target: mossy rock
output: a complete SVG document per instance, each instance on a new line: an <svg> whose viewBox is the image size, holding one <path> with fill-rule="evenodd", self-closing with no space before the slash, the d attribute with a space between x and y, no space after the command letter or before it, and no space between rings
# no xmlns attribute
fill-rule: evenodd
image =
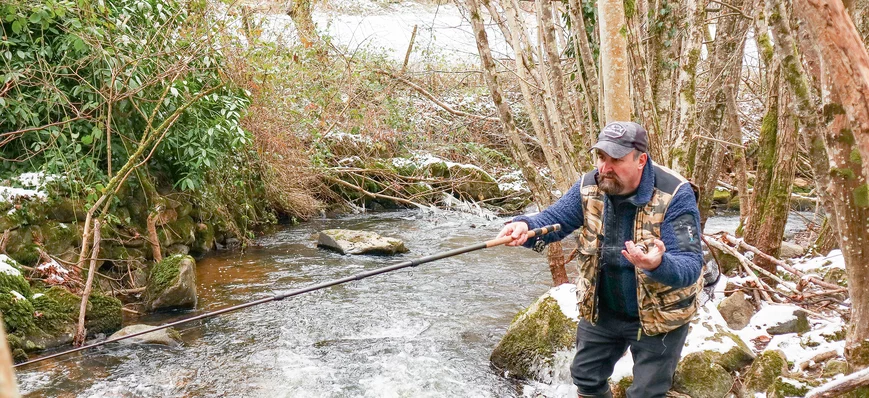
<svg viewBox="0 0 869 398"><path fill-rule="evenodd" d="M846 358L848 358L849 367L860 369L869 367L869 341L864 340L858 344L846 344L844 353Z"/></svg>
<svg viewBox="0 0 869 398"><path fill-rule="evenodd" d="M67 197L50 197L47 215L48 219L64 223L73 223L83 221L85 221L87 213L84 201Z"/></svg>
<svg viewBox="0 0 869 398"><path fill-rule="evenodd" d="M477 167L448 163L445 160L440 162L432 162L425 166L425 174L434 178L447 179L455 182L450 186L456 194L462 197L477 201L496 198L501 196L500 188L496 180L486 172Z"/></svg>
<svg viewBox="0 0 869 398"><path fill-rule="evenodd" d="M767 391L777 378L787 372L788 365L786 356L781 350L767 350L762 352L754 362L745 375L744 382L745 389L752 394Z"/></svg>
<svg viewBox="0 0 869 398"><path fill-rule="evenodd" d="M869 386L864 386L856 389L848 393L841 395L841 398L869 398Z"/></svg>
<svg viewBox="0 0 869 398"><path fill-rule="evenodd" d="M42 239L42 245L47 252L53 255L59 255L71 250L76 246L81 246L81 232L75 223L64 223L52 220L48 220L38 226Z"/></svg>
<svg viewBox="0 0 869 398"><path fill-rule="evenodd" d="M703 351L689 354L682 358L676 370L673 385L674 390L688 395L694 398L718 398L723 397L732 389L734 381L729 372L715 361L718 353L711 351Z"/></svg>
<svg viewBox="0 0 869 398"><path fill-rule="evenodd" d="M199 223L196 225L195 236L195 242L190 248L192 253L197 256L201 256L212 250L215 246L215 229L211 223Z"/></svg>
<svg viewBox="0 0 869 398"><path fill-rule="evenodd" d="M172 347L176 347L180 345L182 341L181 335L174 328L167 328L147 333L121 341L120 344L150 344L163 345ZM143 332L154 328L155 326L139 324L127 326L108 337L111 339L123 337L132 334Z"/></svg>
<svg viewBox="0 0 869 398"><path fill-rule="evenodd" d="M815 381L804 380L796 379L779 376L775 380L767 392L767 398L804 397L811 389L819 384Z"/></svg>
<svg viewBox="0 0 869 398"><path fill-rule="evenodd" d="M825 362L823 369L822 376L827 378L831 378L839 374L847 375L849 373L849 369L848 365L845 361L834 359Z"/></svg>
<svg viewBox="0 0 869 398"><path fill-rule="evenodd" d="M575 345L577 323L564 315L556 300L547 293L540 298L527 309L516 316L507 330L505 335L497 345L490 356L491 363L496 368L507 372L509 376L526 380L542 380L537 371L551 365L556 351L569 349Z"/></svg>
<svg viewBox="0 0 869 398"><path fill-rule="evenodd" d="M188 246L192 245L195 241L196 224L190 216L183 216L185 217L180 217L176 220L157 228L158 237L162 247L167 247L177 243L183 244Z"/></svg>
<svg viewBox="0 0 869 398"><path fill-rule="evenodd" d="M176 255L167 258L153 266L149 275L145 298L146 298L146 308L151 311L166 309L187 309L194 308L197 302L196 283L195 261L191 256L183 255Z"/></svg>
<svg viewBox="0 0 869 398"><path fill-rule="evenodd" d="M85 326L89 335L103 333L107 334L115 331L121 328L122 324L122 304L119 299L99 294L91 294L89 300L89 306L87 312Z"/></svg>
<svg viewBox="0 0 869 398"><path fill-rule="evenodd" d="M10 231L8 239L6 242L6 253L20 264L28 266L35 266L38 262L40 257L37 245L34 244L34 237L33 233L37 228L27 225Z"/></svg>
<svg viewBox="0 0 869 398"><path fill-rule="evenodd" d="M731 276L740 270L740 262L736 257L731 254L717 249L709 246L709 250L714 252L713 260L717 261L722 274Z"/></svg>
<svg viewBox="0 0 869 398"><path fill-rule="evenodd" d="M836 267L826 267L821 270L824 281L830 283L836 284L843 287L848 287L847 274L845 269Z"/></svg>
<svg viewBox="0 0 869 398"><path fill-rule="evenodd" d="M732 195L730 191L726 190L715 189L713 195L713 203L719 205L727 205L731 199Z"/></svg>
<svg viewBox="0 0 869 398"><path fill-rule="evenodd" d="M734 342L735 346L720 355L715 362L730 372L733 372L753 363L757 356L753 352L743 340L735 334L726 330L721 330L714 335L712 339L718 341L718 339L728 339Z"/></svg>

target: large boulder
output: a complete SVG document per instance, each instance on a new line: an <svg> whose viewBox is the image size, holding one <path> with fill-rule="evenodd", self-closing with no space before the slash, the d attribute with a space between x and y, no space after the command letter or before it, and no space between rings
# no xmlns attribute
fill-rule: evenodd
<svg viewBox="0 0 869 398"><path fill-rule="evenodd" d="M320 232L318 238L318 246L325 247L336 251L342 254L383 254L390 255L407 252L408 250L402 241L398 239L385 237L381 236L374 232L340 229L329 229Z"/></svg>
<svg viewBox="0 0 869 398"><path fill-rule="evenodd" d="M552 369L557 351L571 351L575 343L577 322L565 315L551 290L542 296L526 310L517 315L509 327L505 335L492 352L490 360L494 367L503 371L509 376L527 380L548 381L552 379L548 371Z"/></svg>
<svg viewBox="0 0 869 398"><path fill-rule="evenodd" d="M677 391L688 395L693 398L718 398L726 396L733 386L733 378L727 370L715 362L717 352L711 351L702 351L689 354L682 358L677 368L674 378L673 389Z"/></svg>
<svg viewBox="0 0 869 398"><path fill-rule="evenodd" d="M766 391L771 387L778 377L787 372L787 359L784 353L779 350L766 350L760 354L746 373L743 380L744 387L749 394L753 394Z"/></svg>
<svg viewBox="0 0 869 398"><path fill-rule="evenodd" d="M164 345L172 347L176 347L180 345L182 341L179 333L172 328L165 328L123 340L119 343L129 344L133 343L138 344L151 344ZM125 327L111 335L109 339L114 339L149 330L155 327L153 326L141 324L136 324Z"/></svg>
<svg viewBox="0 0 869 398"><path fill-rule="evenodd" d="M148 285L146 291L146 310L153 311L163 309L187 309L194 308L197 301L196 282L195 261L192 257L185 255L176 255L167 258L153 266L148 278Z"/></svg>
<svg viewBox="0 0 869 398"><path fill-rule="evenodd" d="M735 293L721 301L718 306L719 311L726 322L728 327L735 330L739 330L748 325L755 312L754 306L746 300L744 292L736 292Z"/></svg>

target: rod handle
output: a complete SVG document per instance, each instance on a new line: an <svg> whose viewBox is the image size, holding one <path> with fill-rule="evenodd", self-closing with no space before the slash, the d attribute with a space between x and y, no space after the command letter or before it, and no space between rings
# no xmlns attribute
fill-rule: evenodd
<svg viewBox="0 0 869 398"><path fill-rule="evenodd" d="M549 233L562 230L560 224L553 224L527 231L527 237L530 238L537 236L541 236ZM503 237L494 239L486 242L486 246L487 248L506 244L512 241L514 239L510 236L505 236Z"/></svg>

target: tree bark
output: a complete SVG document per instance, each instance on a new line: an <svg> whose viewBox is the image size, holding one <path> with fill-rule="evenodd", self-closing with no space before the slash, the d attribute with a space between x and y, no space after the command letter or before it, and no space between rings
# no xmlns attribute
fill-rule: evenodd
<svg viewBox="0 0 869 398"><path fill-rule="evenodd" d="M789 210L790 196L796 165L797 130L796 121L786 112L788 97L786 90L782 90L779 82L780 74L776 71L770 75L772 79L768 96L767 109L761 126L758 153L758 163L754 188L752 193L745 225L745 240L762 251L778 258ZM754 263L771 272L775 272L776 264L758 256Z"/></svg>
<svg viewBox="0 0 869 398"><path fill-rule="evenodd" d="M831 127L826 133L824 139L830 159L830 197L834 203L840 245L845 260L849 283L848 287L852 305L850 322L846 341L845 356L852 368L861 369L869 367L869 248L865 247L869 239L869 162L863 159L869 159L869 56L854 25L840 0L795 0L794 10L807 27L819 51L823 73L821 77L825 103L824 110L828 120L832 119Z"/></svg>
<svg viewBox="0 0 869 398"><path fill-rule="evenodd" d="M598 94L599 80L598 73L586 32L586 24L582 12L582 8L579 0L569 0L569 6L571 21L572 33L577 44L576 49L581 59L580 65L587 82L587 87L586 98L590 106L593 111L590 111L592 120L602 120L602 114L600 107L601 100ZM598 122L598 130L604 127Z"/></svg>
<svg viewBox="0 0 869 398"><path fill-rule="evenodd" d="M489 46L488 39L480 12L480 8L476 0L466 0L466 4L470 14L470 18L478 50L480 55L483 74L499 114L513 157L519 165L523 175L528 183L533 196L538 203L548 203L549 199L547 191L541 189L544 184L529 155L527 150L519 137L511 111L508 105L503 99L503 94ZM549 262L554 285L559 285L567 282L563 259L559 267L553 267L552 262ZM550 261L557 260L557 258L550 257Z"/></svg>
<svg viewBox="0 0 869 398"><path fill-rule="evenodd" d="M600 38L601 75L603 91L604 113L604 119L606 123L617 121L631 121L632 114L630 92L630 74L628 68L627 42L623 32L625 24L624 4L622 0L598 0L598 11Z"/></svg>
<svg viewBox="0 0 869 398"><path fill-rule="evenodd" d="M291 0L290 8L287 12L296 27L302 46L309 47L320 44L321 40L316 31L316 26L312 18L312 11L313 7L312 0Z"/></svg>
<svg viewBox="0 0 869 398"><path fill-rule="evenodd" d="M97 272L97 260L100 248L101 238L101 224L99 220L94 220L94 228L93 249L88 270L88 276L81 299L79 317L76 332L73 343L76 347L83 345L86 338L86 332L85 325L88 301L91 293L95 276Z"/></svg>
<svg viewBox="0 0 869 398"><path fill-rule="evenodd" d="M705 29L706 1L702 0L687 0L685 4L686 8L688 37L682 43L680 58L679 75L677 85L679 97L679 110L678 123L674 131L670 132L667 142L671 144L668 149L666 158L659 160L680 173L685 173L686 155L685 144L690 137L691 132L696 130L697 91L697 68L700 61L703 38L703 29Z"/></svg>

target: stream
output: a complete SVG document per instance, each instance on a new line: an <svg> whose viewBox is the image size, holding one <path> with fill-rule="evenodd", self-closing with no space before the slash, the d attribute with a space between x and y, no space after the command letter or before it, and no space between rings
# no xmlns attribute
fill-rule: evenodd
<svg viewBox="0 0 869 398"><path fill-rule="evenodd" d="M515 315L548 290L551 280L544 256L523 248L498 247L469 253L276 302L269 303L187 325L179 330L185 343L182 348L116 344L33 365L17 372L22 396L99 397L519 397L527 388L490 368L488 357ZM282 229L260 239L244 253L218 253L197 262L199 303L195 312L160 314L139 318L134 323L159 324L274 295L407 260L484 241L494 237L506 219L492 220L455 212L426 212L405 210L315 220ZM316 247L314 237L318 231L331 228L363 229L402 239L411 252L395 257L345 256ZM735 228L738 215L711 218L706 231ZM801 220L796 216L788 228L798 228Z"/></svg>

